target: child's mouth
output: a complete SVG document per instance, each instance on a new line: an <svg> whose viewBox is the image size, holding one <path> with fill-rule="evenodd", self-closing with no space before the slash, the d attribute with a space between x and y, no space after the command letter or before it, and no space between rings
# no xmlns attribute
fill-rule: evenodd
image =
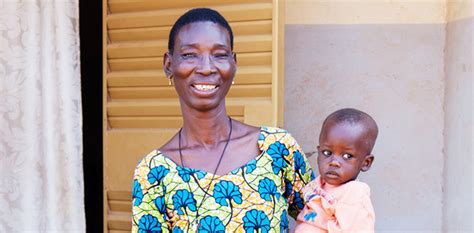
<svg viewBox="0 0 474 233"><path fill-rule="evenodd" d="M325 173L326 176L330 178L338 178L339 176L340 175L336 172L333 171L329 171Z"/></svg>

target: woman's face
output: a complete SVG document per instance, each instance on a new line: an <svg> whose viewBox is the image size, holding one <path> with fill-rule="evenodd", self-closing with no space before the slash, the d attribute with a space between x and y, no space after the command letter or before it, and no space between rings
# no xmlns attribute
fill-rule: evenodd
<svg viewBox="0 0 474 233"><path fill-rule="evenodd" d="M172 74L175 88L180 98L181 103L198 110L203 111L214 109L220 107L225 108L225 103L224 98L228 92L233 80L236 70L236 63L235 56L231 49L229 34L225 28L213 22L195 22L183 26L176 35L173 54L165 53L164 68L168 76Z"/></svg>

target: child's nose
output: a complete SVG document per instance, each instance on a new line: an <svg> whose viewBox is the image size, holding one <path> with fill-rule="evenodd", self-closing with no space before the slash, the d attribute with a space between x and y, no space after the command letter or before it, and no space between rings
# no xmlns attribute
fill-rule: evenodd
<svg viewBox="0 0 474 233"><path fill-rule="evenodd" d="M337 158L332 157L334 158L330 161L329 166L336 167L340 167L340 164L338 160L337 159Z"/></svg>

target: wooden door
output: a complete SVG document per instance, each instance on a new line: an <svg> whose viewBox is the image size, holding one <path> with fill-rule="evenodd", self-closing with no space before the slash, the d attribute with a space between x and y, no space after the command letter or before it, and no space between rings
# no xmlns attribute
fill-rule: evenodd
<svg viewBox="0 0 474 233"><path fill-rule="evenodd" d="M169 85L162 69L162 58L167 49L167 41L170 28L180 15L194 7L209 7L217 10L228 20L234 32L234 49L238 57L238 66L234 84L231 88L226 102L229 114L235 119L254 125L282 126L283 114L283 2L274 0L103 0L104 8L104 73L103 77L104 93L104 128L104 232L129 232L131 227L131 195L133 170L139 160L149 152L166 142L181 126L182 122L179 104L174 88Z"/></svg>

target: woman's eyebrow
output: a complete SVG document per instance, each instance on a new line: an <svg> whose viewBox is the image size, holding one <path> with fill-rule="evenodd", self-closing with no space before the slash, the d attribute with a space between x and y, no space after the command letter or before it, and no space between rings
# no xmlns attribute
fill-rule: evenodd
<svg viewBox="0 0 474 233"><path fill-rule="evenodd" d="M225 44L216 43L215 42L214 47L218 47L229 48L229 46Z"/></svg>
<svg viewBox="0 0 474 233"><path fill-rule="evenodd" d="M201 46L197 43L190 43L188 44L184 44L180 46L180 49L193 48L198 48ZM213 48L219 48L230 49L230 46L229 46L225 44L215 43L213 46Z"/></svg>
<svg viewBox="0 0 474 233"><path fill-rule="evenodd" d="M180 46L180 49L187 48L196 48L200 46L196 43L191 43L189 44L184 44Z"/></svg>

